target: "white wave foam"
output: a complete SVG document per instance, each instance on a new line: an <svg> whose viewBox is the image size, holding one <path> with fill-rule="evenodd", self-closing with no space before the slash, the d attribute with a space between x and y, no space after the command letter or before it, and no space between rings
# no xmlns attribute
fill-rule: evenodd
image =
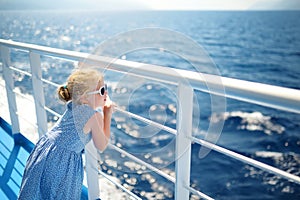
<svg viewBox="0 0 300 200"><path fill-rule="evenodd" d="M271 158L278 159L282 157L283 157L283 153L277 152L260 151L259 151L255 152L255 155L258 157L267 158Z"/></svg>
<svg viewBox="0 0 300 200"><path fill-rule="evenodd" d="M242 119L241 122L242 123L237 126L238 129L252 131L262 131L267 134L270 135L273 133L282 134L285 130L285 129L282 125L273 123L270 116L263 115L261 112L251 112L253 113L238 111L234 111L232 112L225 112L222 116L218 116L214 115L211 117L211 121L216 122L217 122L222 119L227 120L234 117L238 117Z"/></svg>

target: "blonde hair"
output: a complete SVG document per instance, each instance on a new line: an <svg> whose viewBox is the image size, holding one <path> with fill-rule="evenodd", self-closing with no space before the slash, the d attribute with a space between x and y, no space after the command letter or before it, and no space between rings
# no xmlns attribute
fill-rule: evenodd
<svg viewBox="0 0 300 200"><path fill-rule="evenodd" d="M90 91L97 86L94 84L99 84L103 79L103 74L98 71L94 69L80 69L76 70L68 77L66 85L61 85L63 86L58 87L57 91L59 99L63 101L63 102L67 102L71 100L77 104L81 104L80 101L80 97L89 91Z"/></svg>

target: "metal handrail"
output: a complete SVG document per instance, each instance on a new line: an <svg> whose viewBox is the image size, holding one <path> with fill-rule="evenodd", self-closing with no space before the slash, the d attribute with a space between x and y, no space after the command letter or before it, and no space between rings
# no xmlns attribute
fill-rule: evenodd
<svg viewBox="0 0 300 200"><path fill-rule="evenodd" d="M174 183L175 183L176 179L173 177L167 174L155 167L150 164L143 161L135 156L134 156L131 154L123 150L115 145L111 144L109 144L110 148L111 148L117 151L122 154L126 155L128 157L132 160L138 163L143 165L149 169L155 172L161 176Z"/></svg>
<svg viewBox="0 0 300 200"><path fill-rule="evenodd" d="M207 74L201 74L201 76L197 73L190 71L178 69L168 68L156 65L153 65L118 59L101 56L91 55L87 53L77 52L30 44L0 39L0 43L8 47L23 49L33 52L45 55L58 57L78 61L83 61L98 64L104 68L109 66L109 70L114 70L120 72L126 73L130 71L135 71L133 75L162 81L177 84L179 80L186 79L194 89L219 95L247 102L252 103L296 113L300 113L300 91L295 89L247 81ZM221 92L218 90L209 90L205 85L210 84L216 88L224 87L226 94ZM222 81L213 82L220 79Z"/></svg>
<svg viewBox="0 0 300 200"><path fill-rule="evenodd" d="M10 65L10 69L11 69L20 73L21 74L31 77L32 75L30 73L23 70L21 70L15 67L11 66Z"/></svg>
<svg viewBox="0 0 300 200"><path fill-rule="evenodd" d="M55 116L59 118L62 116L62 115L56 112L50 108L46 106L44 106L44 109Z"/></svg>
<svg viewBox="0 0 300 200"><path fill-rule="evenodd" d="M196 190L193 188L189 186L186 186L187 189L192 193L204 199L211 200L212 200L214 199L205 194L197 190Z"/></svg>
<svg viewBox="0 0 300 200"><path fill-rule="evenodd" d="M197 75L197 73L184 70L172 69L155 65L151 65L129 61L116 59L100 56L92 56L86 53L70 51L11 41L0 39L0 44L8 47L21 49L40 54L78 61L82 61L94 63L101 63L104 67L109 65L109 70L125 73L130 70L135 72L133 75L166 82L177 85L178 79L185 78L194 89L243 101L296 113L300 113L300 90L252 82L206 74ZM188 136L189 142L194 142L201 145L243 162L288 179L299 184L300 184L300 177L288 173L237 153L200 139ZM117 111L139 120L148 124L159 128L177 136L177 130L171 128L127 111L117 108ZM161 174L149 164L137 158L130 154L126 153L130 158L140 163L157 172L162 176L173 182L177 180L167 174ZM209 80L211 84L217 84L216 87L225 86L226 94L216 90L210 90L205 86ZM207 199L211 198L185 184L186 189L193 193L198 195L203 198ZM47 80L42 79L42 81L57 87L57 84ZM121 153L125 151L111 144L109 145ZM214 79L221 79L221 83L213 83ZM10 66L11 69L21 72L23 71ZM45 110L52 112L50 108L44 107ZM140 70L131 70L138 68Z"/></svg>
<svg viewBox="0 0 300 200"><path fill-rule="evenodd" d="M115 110L128 116L134 118L147 124L155 127L168 132L174 135L178 134L176 133L178 132L174 129L167 126L165 126L161 124L148 119L135 114L125 110L123 110L118 107L116 107Z"/></svg>
<svg viewBox="0 0 300 200"><path fill-rule="evenodd" d="M122 190L124 191L129 195L135 199L139 200L143 200L140 198L136 195L127 189L119 183L113 180L109 177L103 172L100 170L100 171L96 169L94 170L97 170L99 174L100 174L105 178L118 187Z"/></svg>
<svg viewBox="0 0 300 200"><path fill-rule="evenodd" d="M190 137L191 140L203 146L223 154L251 165L261 169L268 172L275 174L279 176L287 179L293 182L300 184L300 177L297 176L286 172L277 168L271 166L253 159L242 155L227 149L211 143L207 141L193 137Z"/></svg>
<svg viewBox="0 0 300 200"><path fill-rule="evenodd" d="M300 177L294 175L261 162L255 160L243 155L227 149L220 146L201 139L193 137L188 137L191 141L196 143L207 148L218 152L222 154L233 158L242 162L253 166L256 167L273 174L278 175L293 182L300 184ZM127 115L135 118L148 124L148 125L152 125L163 130L167 130L170 133L176 135L177 131L174 129L170 128L166 129L165 126L162 125L134 114L127 111L124 111L118 108L117 112L118 111L119 111ZM140 164L144 164L146 163L142 163Z"/></svg>

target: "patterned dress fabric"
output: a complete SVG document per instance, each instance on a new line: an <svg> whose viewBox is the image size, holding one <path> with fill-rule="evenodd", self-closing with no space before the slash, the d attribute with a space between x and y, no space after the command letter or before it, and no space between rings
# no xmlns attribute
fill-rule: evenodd
<svg viewBox="0 0 300 200"><path fill-rule="evenodd" d="M40 138L35 147L28 158L23 177L18 200L51 200L70 199L79 200L81 196L81 192L83 179L83 172L82 153L85 146L91 139L91 133L85 134L83 131L83 127L91 116L96 112L90 107L86 105L76 105L71 102L68 102L66 110L63 115L51 130L46 134Z"/></svg>

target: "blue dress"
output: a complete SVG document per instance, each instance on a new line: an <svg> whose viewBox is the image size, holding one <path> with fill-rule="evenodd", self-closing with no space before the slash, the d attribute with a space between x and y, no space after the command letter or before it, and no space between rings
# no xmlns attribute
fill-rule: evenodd
<svg viewBox="0 0 300 200"><path fill-rule="evenodd" d="M23 177L18 200L37 200L41 199L45 200L72 199L80 200L83 178L82 152L85 146L91 139L91 133L85 134L83 131L83 127L91 116L96 112L90 107L86 105L76 105L71 102L68 102L66 111L52 129L45 135L40 138L30 155L27 161Z"/></svg>

